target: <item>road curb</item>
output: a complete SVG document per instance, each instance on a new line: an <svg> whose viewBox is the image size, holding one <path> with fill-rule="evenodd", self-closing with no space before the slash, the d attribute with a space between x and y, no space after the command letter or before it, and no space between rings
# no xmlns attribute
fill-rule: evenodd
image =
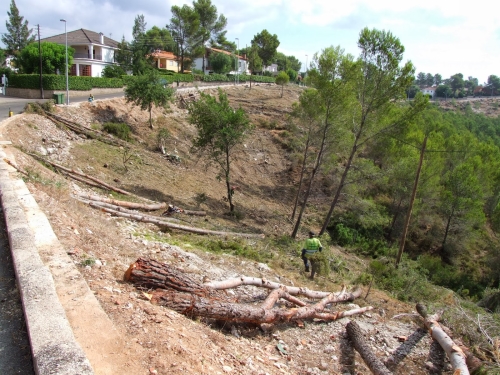
<svg viewBox="0 0 500 375"><path fill-rule="evenodd" d="M36 374L41 375L49 374L68 375L74 374L83 375L95 374L84 352L76 340L62 305L59 300L53 278L49 268L45 266L38 252L35 234L30 227L28 220L20 202L19 189L28 191L22 180L12 181L9 172L9 166L4 160L6 153L0 148L0 202L3 208L8 237L18 286L22 303L31 346L34 367Z"/></svg>

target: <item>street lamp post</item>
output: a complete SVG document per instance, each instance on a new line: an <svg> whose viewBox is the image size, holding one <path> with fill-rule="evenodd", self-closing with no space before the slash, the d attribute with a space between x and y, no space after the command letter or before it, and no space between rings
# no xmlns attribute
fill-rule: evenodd
<svg viewBox="0 0 500 375"><path fill-rule="evenodd" d="M306 53L305 57L306 55L306 73L304 79L305 77L304 82L306 78L307 78L308 68L308 56Z"/></svg>
<svg viewBox="0 0 500 375"><path fill-rule="evenodd" d="M65 40L66 68L66 93L66 104L69 105L69 94L68 75L68 47L67 34L67 30L66 26L67 24L66 20L62 19L60 19L60 21L65 23Z"/></svg>
<svg viewBox="0 0 500 375"><path fill-rule="evenodd" d="M237 51L237 65L236 67L237 71L236 75L237 73L237 84L239 84L239 38L235 38L237 41L238 50Z"/></svg>

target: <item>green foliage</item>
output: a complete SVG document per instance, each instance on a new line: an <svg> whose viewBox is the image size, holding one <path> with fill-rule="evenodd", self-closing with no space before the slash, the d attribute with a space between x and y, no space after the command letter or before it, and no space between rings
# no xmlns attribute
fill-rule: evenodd
<svg viewBox="0 0 500 375"><path fill-rule="evenodd" d="M395 268L392 261L382 260L377 260L370 261L369 270L370 274L372 275L377 287L381 288L390 292L397 298L403 301L418 302L424 300L429 301L434 301L439 300L440 296L435 287L426 280L426 271L420 268L413 262L404 262L399 265L399 268Z"/></svg>
<svg viewBox="0 0 500 375"><path fill-rule="evenodd" d="M93 88L119 88L123 87L123 80L116 78L86 77L87 76L69 76L68 79L69 90L76 90L87 91ZM31 89L39 89L39 74L14 74L9 81L9 86L18 88ZM43 75L43 87L47 90L66 90L66 80L64 75Z"/></svg>
<svg viewBox="0 0 500 375"><path fill-rule="evenodd" d="M32 34L33 30L28 28L28 20L24 21L24 17L20 16L19 11L14 0L11 0L10 9L7 13L9 18L6 22L7 32L2 34L1 39L5 46L8 53L12 55L16 55L26 47L27 45L35 40L35 36Z"/></svg>
<svg viewBox="0 0 500 375"><path fill-rule="evenodd" d="M330 264L329 260L326 255L326 250L325 252L321 251L323 252L317 252L313 254L307 256L307 258L312 262L310 263L315 263L318 268L318 274L323 276L328 277L330 273Z"/></svg>
<svg viewBox="0 0 500 375"><path fill-rule="evenodd" d="M131 130L129 126L125 123L124 123L107 122L102 125L102 129L107 132L116 136L121 139L126 141L130 141L131 139Z"/></svg>
<svg viewBox="0 0 500 375"><path fill-rule="evenodd" d="M122 76L126 74L126 71L119 65L107 65L103 70L103 77L108 78L116 78L121 79Z"/></svg>
<svg viewBox="0 0 500 375"><path fill-rule="evenodd" d="M265 29L259 33L255 35L251 42L253 46L253 44L258 45L258 54L262 61L263 65L267 66L271 64L276 54L276 51L280 43L276 34L271 34Z"/></svg>
<svg viewBox="0 0 500 375"><path fill-rule="evenodd" d="M288 83L289 81L289 77L287 73L283 71L281 71L276 77L276 84L282 86L281 93L281 97L283 97L283 93L284 85Z"/></svg>
<svg viewBox="0 0 500 375"><path fill-rule="evenodd" d="M131 102L138 106L143 110L149 110L149 117L150 127L153 127L152 117L151 113L153 104L157 106L165 106L171 99L173 95L173 91L171 88L167 88L162 84L160 75L158 74L156 70L150 70L144 75L138 77L134 80L130 80L125 90L125 95L127 102Z"/></svg>
<svg viewBox="0 0 500 375"><path fill-rule="evenodd" d="M171 8L171 12L172 16L168 25L167 28L177 43L177 54L180 58L181 70L182 74L186 68L185 58L190 56L190 54L197 55L196 44L192 42L198 39L200 30L200 18L196 10L185 4L181 7L174 4Z"/></svg>
<svg viewBox="0 0 500 375"><path fill-rule="evenodd" d="M228 55L223 53L213 53L208 57L209 65L211 66L215 73L219 74L223 74L227 73L231 70L232 66L233 59Z"/></svg>
<svg viewBox="0 0 500 375"><path fill-rule="evenodd" d="M156 136L158 148L161 150L164 150L166 146L166 143L169 137L170 137L170 133L168 129L164 127L161 127L157 133L157 138Z"/></svg>
<svg viewBox="0 0 500 375"><path fill-rule="evenodd" d="M202 245L209 251L218 254L228 254L240 256L255 261L260 262L264 262L269 260L273 258L273 254L269 252L263 251L259 252L254 246L251 246L245 243L244 240L234 239L236 240L213 240L203 241L197 245Z"/></svg>
<svg viewBox="0 0 500 375"><path fill-rule="evenodd" d="M290 81L295 82L297 80L298 72L292 69L288 69L287 68L286 73L288 76Z"/></svg>
<svg viewBox="0 0 500 375"><path fill-rule="evenodd" d="M66 50L64 45L48 42L41 43L42 59L42 73L47 74L56 74L58 70L63 75L65 74L66 64ZM40 73L40 65L39 48L38 43L32 43L23 49L18 57L18 63L23 73L27 74ZM68 70L73 63L73 56L75 51L72 47L68 47Z"/></svg>
<svg viewBox="0 0 500 375"><path fill-rule="evenodd" d="M246 113L242 108L234 109L230 106L227 94L219 88L218 93L218 98L202 92L200 94L200 100L194 102L188 107L189 121L197 127L198 134L192 145L201 152L204 151L208 153L208 160L214 161L220 168L220 172L219 179L223 176L226 184L227 196L229 203L231 212L234 211L234 206L231 193L230 178L231 162L234 157L234 148L241 143L253 128Z"/></svg>

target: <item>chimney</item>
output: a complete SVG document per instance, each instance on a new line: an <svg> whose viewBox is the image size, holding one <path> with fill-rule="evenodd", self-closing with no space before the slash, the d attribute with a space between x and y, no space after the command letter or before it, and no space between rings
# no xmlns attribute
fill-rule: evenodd
<svg viewBox="0 0 500 375"><path fill-rule="evenodd" d="M100 37L100 44L104 44L104 35L101 31L101 33L99 33Z"/></svg>

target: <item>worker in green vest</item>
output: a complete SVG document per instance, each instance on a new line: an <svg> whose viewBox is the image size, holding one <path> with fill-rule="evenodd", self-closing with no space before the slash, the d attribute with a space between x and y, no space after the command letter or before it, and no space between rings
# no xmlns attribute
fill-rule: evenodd
<svg viewBox="0 0 500 375"><path fill-rule="evenodd" d="M319 251L320 253L322 250L322 245L319 239L315 237L315 233L313 231L309 231L309 237L305 242L305 246L302 250L302 253L301 258L303 259L305 267L305 272L310 272L308 256L314 254Z"/></svg>

